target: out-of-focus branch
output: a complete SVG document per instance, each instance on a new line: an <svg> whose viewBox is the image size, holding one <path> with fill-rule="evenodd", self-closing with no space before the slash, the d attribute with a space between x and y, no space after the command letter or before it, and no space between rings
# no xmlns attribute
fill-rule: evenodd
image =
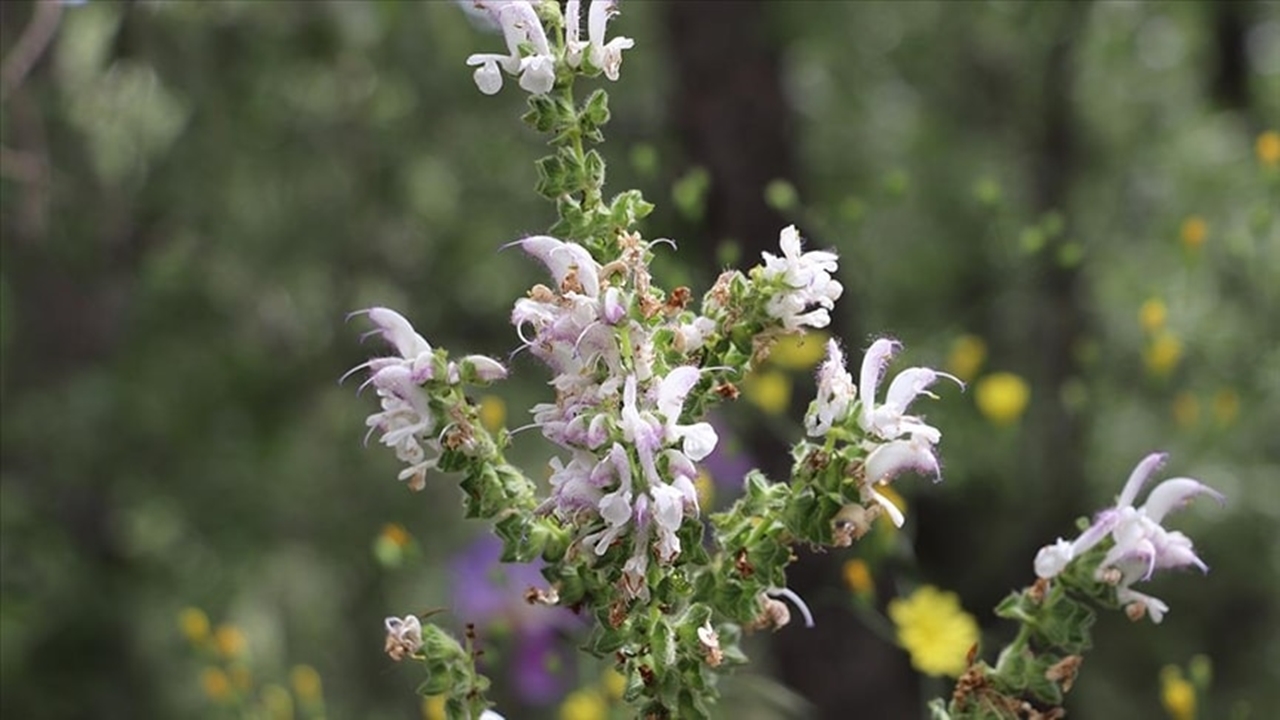
<svg viewBox="0 0 1280 720"><path fill-rule="evenodd" d="M61 17L62 5L58 0L37 0L32 18L13 47L0 64L0 101L7 100L13 91L17 89L35 64L44 53L56 30Z"/></svg>

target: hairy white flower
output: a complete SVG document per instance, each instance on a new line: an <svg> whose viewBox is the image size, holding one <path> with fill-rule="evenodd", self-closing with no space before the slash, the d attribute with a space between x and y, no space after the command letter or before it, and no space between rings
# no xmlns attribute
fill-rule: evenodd
<svg viewBox="0 0 1280 720"><path fill-rule="evenodd" d="M518 75L520 87L533 94L545 94L551 90L555 81L555 61L545 31L531 3L526 0L472 0L474 7L487 13L490 19L501 28L508 48L508 54L480 53L469 56L466 64L477 68L473 78L482 93L491 95L498 92L502 85L502 71L514 76ZM533 48L529 56L522 55L521 45Z"/></svg>
<svg viewBox="0 0 1280 720"><path fill-rule="evenodd" d="M593 0L588 13L589 56L592 65L601 69L609 80L616 81L619 77L619 73L623 51L634 47L634 40L620 36L606 42L605 37L608 20L620 12L618 8L619 0Z"/></svg>
<svg viewBox="0 0 1280 720"><path fill-rule="evenodd" d="M762 276L766 282L777 283L782 288L769 299L765 309L769 315L782 321L784 328L793 331L805 326L820 328L830 324L830 311L843 291L842 285L831 276L837 270L837 255L828 251L801 252L801 236L795 226L789 226L780 232L780 246L783 253L780 257L767 252L762 253L765 263Z"/></svg>
<svg viewBox="0 0 1280 720"><path fill-rule="evenodd" d="M1168 456L1155 452L1144 458L1133 470L1114 506L1100 512L1091 525L1072 543L1060 538L1037 553L1034 563L1036 574L1042 578L1057 577L1071 561L1087 552L1110 536L1114 543L1098 567L1100 580L1110 571L1118 571L1117 599L1137 610L1135 617L1145 613L1158 624L1169 607L1157 598L1134 591L1130 586L1137 581L1149 579L1155 570L1191 566L1207 572L1208 568L1196 554L1191 540L1184 533L1166 530L1161 523L1169 512L1187 504L1198 495L1208 495L1221 503L1226 499L1218 492L1194 479L1176 478L1165 480L1153 489L1142 506L1134 508L1137 493Z"/></svg>
<svg viewBox="0 0 1280 720"><path fill-rule="evenodd" d="M386 633L385 651L393 660L399 661L418 652L423 644L421 624L419 618L413 615L408 615L402 619L397 617L387 617L384 622Z"/></svg>
<svg viewBox="0 0 1280 720"><path fill-rule="evenodd" d="M806 413L805 424L807 434L812 437L822 436L846 419L856 398L857 390L846 368L845 358L836 340L828 340L826 359L817 371L817 396Z"/></svg>
<svg viewBox="0 0 1280 720"><path fill-rule="evenodd" d="M924 437L931 446L939 441L941 432L915 416L907 415L906 410L920 394L937 399L927 388L940 378L951 380L963 388L964 384L955 376L929 368L915 367L902 370L890 384L883 403L877 404L876 399L878 386L888 363L900 345L894 341L883 338L873 343L866 353L860 372L860 383L863 394L859 423L864 430L884 440L893 440L905 435Z"/></svg>

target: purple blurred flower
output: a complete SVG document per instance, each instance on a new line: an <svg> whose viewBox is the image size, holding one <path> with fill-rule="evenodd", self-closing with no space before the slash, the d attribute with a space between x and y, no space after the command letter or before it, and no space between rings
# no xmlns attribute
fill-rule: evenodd
<svg viewBox="0 0 1280 720"><path fill-rule="evenodd" d="M557 700L564 691L564 678L557 674L557 669L567 663L567 648L560 640L560 636L581 626L579 619L567 609L531 604L525 600L525 593L531 587L545 589L548 584L540 572L541 563L500 563L501 542L493 536L483 536L455 557L451 564L454 612L463 622L474 623L479 627L496 626L509 630L512 639L511 680L519 697L532 704L546 704Z"/></svg>
<svg viewBox="0 0 1280 720"><path fill-rule="evenodd" d="M742 489L744 478L757 465L748 452L742 440L730 425L713 414L709 420L720 440L713 451L703 460L704 467L717 487L738 492Z"/></svg>

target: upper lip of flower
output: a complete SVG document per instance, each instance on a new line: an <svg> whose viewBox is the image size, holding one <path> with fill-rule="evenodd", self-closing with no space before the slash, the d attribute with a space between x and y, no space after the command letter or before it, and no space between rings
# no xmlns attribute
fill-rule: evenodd
<svg viewBox="0 0 1280 720"><path fill-rule="evenodd" d="M916 417L905 415L906 409L921 394L936 398L927 388L940 378L952 380L963 389L964 383L951 374L923 367L908 368L900 372L890 384L882 404L876 405L877 389L887 364L900 345L893 340L882 338L873 343L865 354L860 373L860 381L862 396L859 423L864 430L886 440L893 440L907 433L928 438L931 443L936 443L940 435L939 431Z"/></svg>

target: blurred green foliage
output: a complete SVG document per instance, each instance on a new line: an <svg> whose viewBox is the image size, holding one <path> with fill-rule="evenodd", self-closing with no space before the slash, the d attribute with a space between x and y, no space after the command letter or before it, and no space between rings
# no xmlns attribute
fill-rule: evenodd
<svg viewBox="0 0 1280 720"><path fill-rule="evenodd" d="M458 521L458 491L443 479L416 496L395 482L392 458L359 442L373 401L334 381L365 356L347 312L376 303L401 309L434 344L503 357L518 344L506 321L511 301L541 276L503 243L550 225L552 211L532 193L540 141L519 123L521 93L480 96L462 60L500 39L477 31L453 3L93 3L58 9L52 41L20 83L4 85L0 338L3 402L0 501L0 699L5 717L218 717L200 661L177 627L182 608L198 607L244 632L246 683L287 685L295 664L320 671L328 717L405 718L419 713L414 673L381 655L380 618L449 604L445 562L477 530ZM794 3L771 6L769 42L781 48L802 173L761 187L758 200L797 220L813 244L837 247L857 333L894 333L923 365L943 363L957 337L976 333L988 349L977 375L1004 370L1029 379L1027 418L996 427L967 394L945 397L929 418L944 431L945 484L899 483L912 500L967 508L935 526L970 552L963 562L920 567L997 629L986 608L1009 588L983 586L1018 562L1030 577L1030 551L1072 527L1026 527L1041 493L1035 470L1060 461L1040 411L1053 404L1086 427L1078 489L1079 508L1104 506L1138 458L1154 448L1172 452L1171 473L1200 478L1230 496L1225 511L1201 506L1176 518L1213 569L1209 577L1165 577L1151 585L1174 609L1159 628L1104 616L1071 703L1081 717L1160 717L1158 669L1202 653L1213 661L1213 683L1199 703L1205 717L1261 717L1280 704L1280 491L1280 164L1267 163L1259 135L1280 128L1280 12L1275 4L1149 3ZM619 28L639 41L612 93L606 154L614 191L635 185L664 202L646 234L659 238L700 220L711 175L684 160L666 118L673 66L664 48L661 4L627 3ZM1034 368L1037 297L1053 268L1079 273L1071 308L1088 328L1072 350L1078 372L1047 385ZM1075 140L1058 192L1042 193L1046 168L1035 161L1054 106L1068 114ZM517 427L528 404L547 397L542 370L520 358L513 381L497 389ZM6 69L34 15L32 3L4 3L2 39ZM1222 77L1226 14L1239 20L1242 93ZM660 278L704 290L716 270L663 261ZM406 561L387 562L383 526L394 521L416 538ZM1067 42L1072 82L1054 87L1043 70ZM546 447L523 435L516 450L536 471ZM1167 309L1161 323L1144 327L1138 308L1155 298ZM677 237L684 251L720 238Z"/></svg>

